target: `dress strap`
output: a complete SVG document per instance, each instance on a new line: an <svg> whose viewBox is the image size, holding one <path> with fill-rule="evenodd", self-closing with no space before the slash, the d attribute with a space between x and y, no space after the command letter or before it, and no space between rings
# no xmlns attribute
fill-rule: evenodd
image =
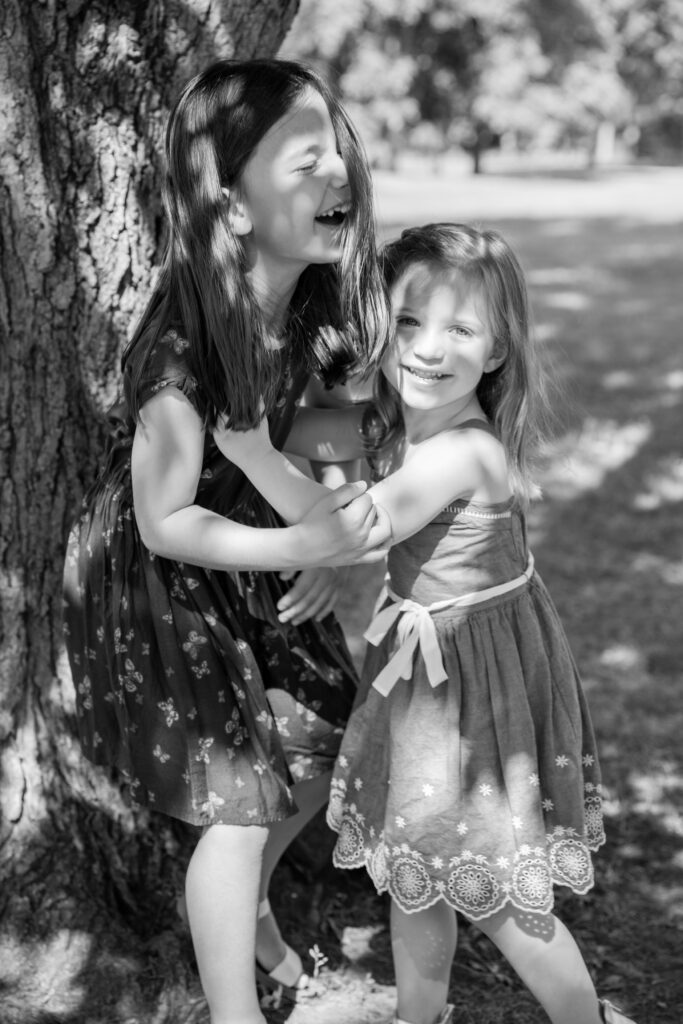
<svg viewBox="0 0 683 1024"><path fill-rule="evenodd" d="M399 678L407 679L411 678L414 655L418 645L425 664L430 685L435 687L447 679L440 652L436 630L432 616L436 612L452 607L470 607L510 592L526 584L534 573L534 559L530 552L525 572L505 583L479 591L444 600L425 606L411 600L399 598L387 585L383 592L392 602L376 614L364 634L364 638L376 647L380 644L395 621L398 620L397 633L399 644L394 654L373 682L372 686L385 697L390 693Z"/></svg>

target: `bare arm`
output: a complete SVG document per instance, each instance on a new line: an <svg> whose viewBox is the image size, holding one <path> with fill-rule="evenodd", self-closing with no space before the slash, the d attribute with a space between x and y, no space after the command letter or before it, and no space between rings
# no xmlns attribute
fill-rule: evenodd
<svg viewBox="0 0 683 1024"><path fill-rule="evenodd" d="M445 431L409 447L403 465L369 490L376 507L385 513L391 525L391 543L397 543L421 529L444 507L458 498L465 497L489 503L506 500L510 493L506 461L502 446L494 437L475 429L461 431ZM303 516L326 489L302 474L279 452L272 447L264 420L258 430L243 432L223 431L216 439L223 452L241 467L254 485L289 522Z"/></svg>
<svg viewBox="0 0 683 1024"><path fill-rule="evenodd" d="M479 430L472 429L460 431L445 431L410 447L401 467L370 488L373 500L386 511L392 525L392 543L397 543L415 533L428 523L445 507L461 497L487 503L505 501L510 495L507 466L503 448L495 438Z"/></svg>
<svg viewBox="0 0 683 1024"><path fill-rule="evenodd" d="M238 465L257 489L288 523L297 523L325 496L330 494L330 489L301 472L284 454L274 448L270 439L267 419L263 416L258 427L252 430L238 431L227 429L222 419L213 432L214 440L226 458Z"/></svg>
<svg viewBox="0 0 683 1024"><path fill-rule="evenodd" d="M304 521L291 527L271 529L254 528L236 523L194 503L202 465L204 433L201 421L188 399L174 388L166 388L144 405L135 434L132 455L132 477L135 515L143 542L153 551L169 558L215 569L286 569L345 564L367 555L369 561L381 558L381 551L375 557L371 552L379 538L370 536L375 516L371 500L362 493L362 485L351 484L332 493L325 491L325 501L319 502Z"/></svg>

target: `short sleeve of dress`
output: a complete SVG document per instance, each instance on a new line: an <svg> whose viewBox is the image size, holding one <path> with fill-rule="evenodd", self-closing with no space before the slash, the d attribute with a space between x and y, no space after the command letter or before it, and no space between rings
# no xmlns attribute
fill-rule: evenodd
<svg viewBox="0 0 683 1024"><path fill-rule="evenodd" d="M190 368L187 357L189 342L174 329L170 329L158 340L150 352L146 364L139 386L139 406L142 407L146 401L165 388L173 387L179 390L188 398L200 417L204 418L206 407L199 384Z"/></svg>

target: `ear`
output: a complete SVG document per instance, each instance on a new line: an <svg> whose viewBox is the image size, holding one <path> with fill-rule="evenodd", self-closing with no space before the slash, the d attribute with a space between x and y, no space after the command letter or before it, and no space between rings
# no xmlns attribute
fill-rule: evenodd
<svg viewBox="0 0 683 1024"><path fill-rule="evenodd" d="M496 339L492 353L484 366L483 371L485 373L489 373L499 368L505 361L507 354L506 346L502 342Z"/></svg>
<svg viewBox="0 0 683 1024"><path fill-rule="evenodd" d="M228 206L228 215L232 229L236 235L241 236L248 235L252 230L253 226L245 204L237 188L231 190L225 187L221 187Z"/></svg>

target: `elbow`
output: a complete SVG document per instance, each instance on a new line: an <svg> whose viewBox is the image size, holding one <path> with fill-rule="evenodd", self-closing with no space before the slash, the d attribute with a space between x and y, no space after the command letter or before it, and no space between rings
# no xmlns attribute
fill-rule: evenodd
<svg viewBox="0 0 683 1024"><path fill-rule="evenodd" d="M149 517L137 513L134 509L133 513L135 517L138 533L143 545L153 554L162 557L170 557L170 552L167 551L163 539L163 532L160 528L160 524Z"/></svg>

